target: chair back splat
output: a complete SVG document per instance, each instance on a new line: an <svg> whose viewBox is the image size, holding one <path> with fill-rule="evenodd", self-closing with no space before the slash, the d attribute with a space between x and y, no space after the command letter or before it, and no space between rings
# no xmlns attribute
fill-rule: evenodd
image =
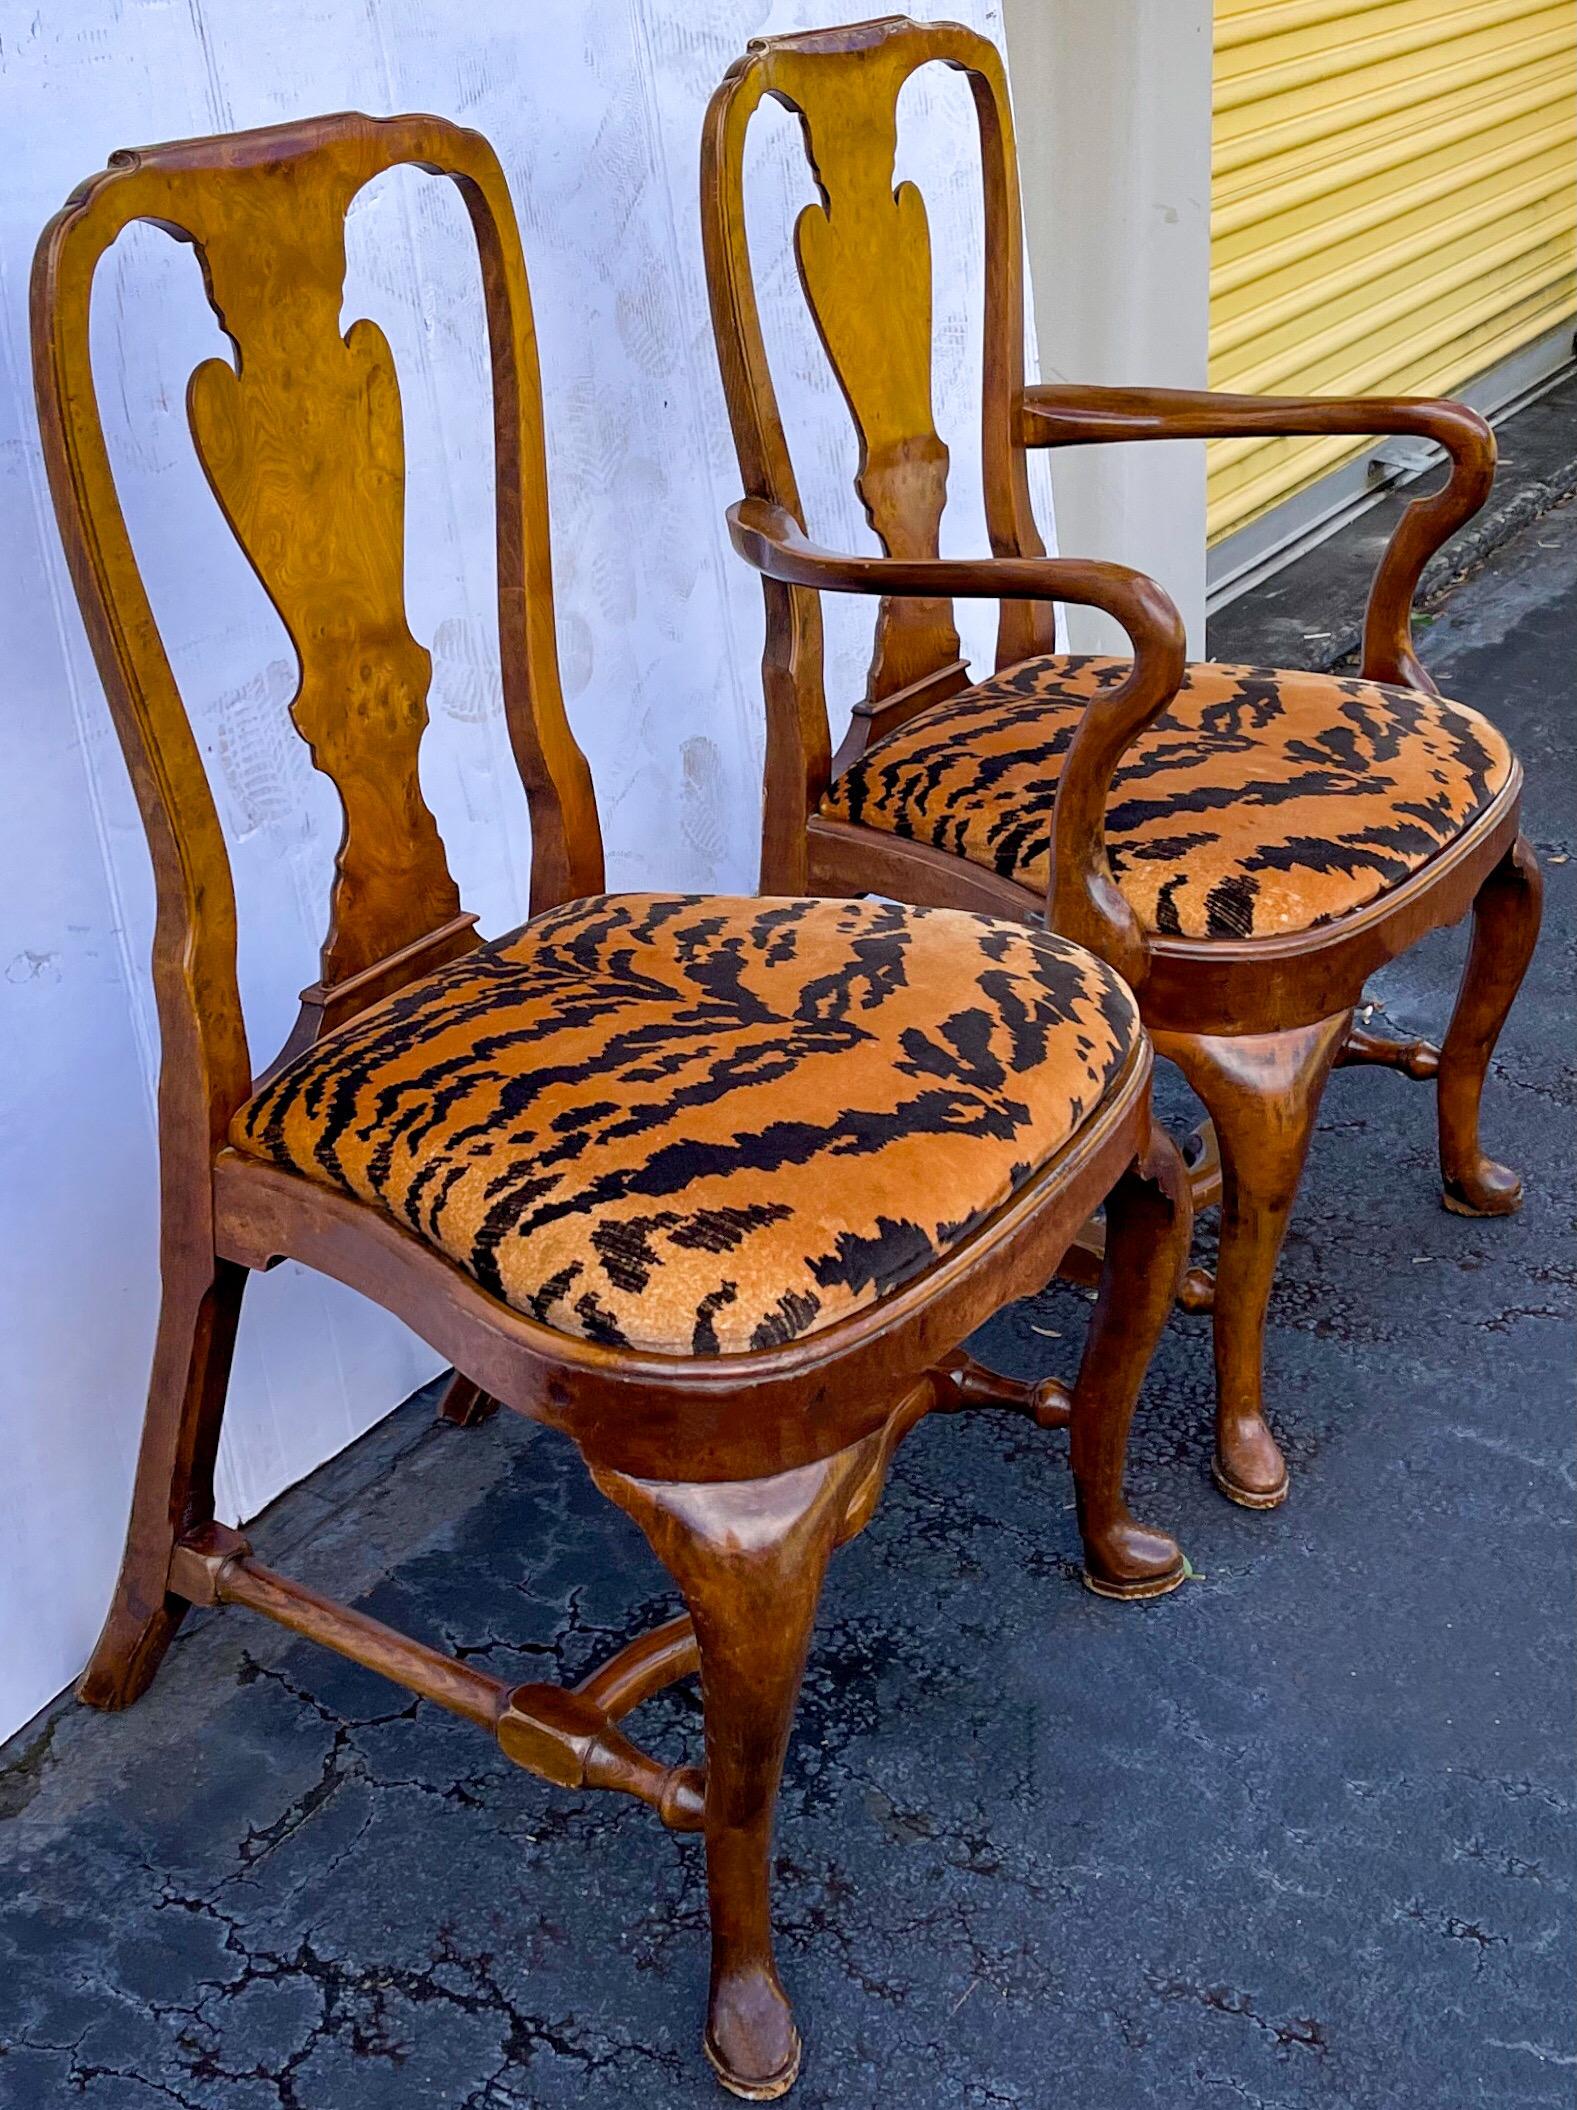
<svg viewBox="0 0 1577 2110"><path fill-rule="evenodd" d="M806 526L769 367L752 281L744 205L744 147L753 113L770 96L797 115L821 201L803 210L794 229L798 274L817 330L844 395L859 439L858 493L886 555L908 559L936 557L950 461L932 409L932 259L925 203L913 182L894 183L899 98L915 71L937 61L967 76L978 122L984 192L985 268L982 456L986 521L995 555L1043 556L1031 509L1018 425L1024 382L1022 231L1011 113L1001 55L987 39L955 23L920 24L892 17L860 25L752 42L713 99L702 142L702 216L715 330L748 497L766 501ZM948 601L892 596L880 602L867 692L852 733L856 754L872 736L873 717L885 732L968 682ZM767 581L770 741L805 777L811 811L832 774L815 593ZM1004 666L1053 647L1053 615L1044 602L1002 602L997 659Z"/></svg>
<svg viewBox="0 0 1577 2110"><path fill-rule="evenodd" d="M208 297L236 358L208 360L190 376L187 405L195 446L218 503L293 641L300 669L290 717L340 797L343 815L318 982L307 990L285 1056L476 943L417 774L431 664L409 629L404 596L405 461L400 397L391 350L377 323L363 317L341 336L347 207L372 178L406 163L454 180L466 203L482 267L493 376L500 644L506 715L531 806L533 911L599 890L603 867L592 779L565 717L556 660L537 353L526 276L503 174L481 136L436 118L345 115L118 155L72 197L41 243L33 284L35 364L46 459L70 563L153 849L158 895L155 973L165 1046L206 1082L208 1130L215 1144L253 1085L236 981L234 896L225 844L201 758L158 633L117 497L93 387L88 319L98 259L133 221L149 221L196 248Z"/></svg>

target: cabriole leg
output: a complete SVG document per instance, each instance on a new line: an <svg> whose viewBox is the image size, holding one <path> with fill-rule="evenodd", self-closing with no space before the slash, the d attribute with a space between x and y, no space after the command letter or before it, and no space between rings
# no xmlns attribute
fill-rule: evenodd
<svg viewBox="0 0 1577 2110"><path fill-rule="evenodd" d="M1275 1034L1226 1037L1155 1033L1156 1050L1177 1064L1205 1106L1215 1127L1222 1159L1222 1195L1214 1312L1217 1413L1214 1479L1224 1495L1248 1508L1275 1508L1288 1493L1287 1468L1263 1413L1263 1347L1267 1309L1276 1267L1327 1077L1348 1031L1352 1013L1346 1011L1313 1025Z"/></svg>
<svg viewBox="0 0 1577 2110"><path fill-rule="evenodd" d="M108 1710L129 1706L147 1689L189 1604L166 1590L171 1558L178 1539L213 1517L213 1477L246 1269L216 1259L204 1279L194 1284L166 1279L125 1549L110 1611L77 1691L83 1702Z"/></svg>
<svg viewBox="0 0 1577 2110"><path fill-rule="evenodd" d="M789 1732L826 1565L849 1505L875 1453L868 1442L821 1462L758 1481L709 1484L658 1483L594 1468L598 1487L636 1520L684 1595L699 1646L706 1754L705 1833L712 1942L712 1966L705 2050L726 2088L749 2100L772 2100L788 2091L800 2067L800 2041L773 1957L769 1893L772 1822Z"/></svg>
<svg viewBox="0 0 1577 2110"><path fill-rule="evenodd" d="M1522 1182L1514 1172L1485 1156L1479 1141L1480 1099L1490 1059L1533 952L1541 919L1542 879L1534 852L1521 836L1477 893L1473 911L1473 932L1464 975L1441 1054L1438 1077L1438 1123L1444 1206L1456 1213L1476 1216L1509 1214L1521 1206Z"/></svg>
<svg viewBox="0 0 1577 2110"><path fill-rule="evenodd" d="M1171 1139L1157 1126L1144 1157L1128 1170L1107 1198L1105 1252L1099 1292L1072 1401L1070 1447L1088 1586L1099 1595L1128 1599L1157 1597L1177 1587L1186 1573L1182 1555L1172 1538L1138 1524L1128 1510L1122 1489L1128 1434L1136 1399L1186 1265L1192 1222L1187 1171Z"/></svg>

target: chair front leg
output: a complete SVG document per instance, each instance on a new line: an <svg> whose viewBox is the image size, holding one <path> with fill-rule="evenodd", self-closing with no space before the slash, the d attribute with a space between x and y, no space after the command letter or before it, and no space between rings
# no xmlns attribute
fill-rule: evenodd
<svg viewBox="0 0 1577 2110"><path fill-rule="evenodd" d="M1529 964L1540 927L1543 881L1532 847L1521 836L1479 890L1473 909L1473 933L1465 971L1440 1058L1437 1105L1444 1206L1456 1213L1473 1216L1510 1214L1520 1206L1523 1186L1516 1173L1485 1156L1478 1137L1482 1088L1493 1051Z"/></svg>
<svg viewBox="0 0 1577 2110"><path fill-rule="evenodd" d="M1157 1125L1144 1156L1127 1171L1107 1198L1105 1247L1099 1294L1072 1400L1070 1446L1088 1586L1099 1595L1123 1599L1148 1599L1176 1589L1187 1573L1181 1552L1171 1537L1138 1524L1127 1508L1123 1486L1128 1434L1137 1395L1178 1288L1188 1256L1192 1221L1188 1174L1175 1144Z"/></svg>
<svg viewBox="0 0 1577 2110"><path fill-rule="evenodd" d="M712 1943L709 2013L703 2048L726 2088L747 2100L771 2100L787 2092L799 2072L801 2044L774 1962L770 1915L770 1848L774 1813L788 1737L825 1570L841 1525L874 1455L869 1440L829 1459L760 1481L698 1484L653 1482L594 1467L593 1476L604 1493L636 1520L684 1595L699 1645L706 1760L705 1835Z"/></svg>
<svg viewBox="0 0 1577 2110"><path fill-rule="evenodd" d="M1213 1312L1217 1388L1215 1482L1222 1492L1243 1507L1275 1508L1286 1498L1289 1475L1263 1412L1263 1349L1267 1309L1277 1264L1326 1080L1348 1032L1352 1014L1346 1010L1316 1024L1278 1033L1222 1037L1165 1032L1153 1034L1156 1050L1177 1064L1205 1106L1216 1129L1222 1163L1220 1238Z"/></svg>

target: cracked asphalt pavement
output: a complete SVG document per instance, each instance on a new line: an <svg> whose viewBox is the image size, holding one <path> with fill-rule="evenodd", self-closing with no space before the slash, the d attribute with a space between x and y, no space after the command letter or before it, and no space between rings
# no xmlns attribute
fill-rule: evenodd
<svg viewBox="0 0 1577 2110"><path fill-rule="evenodd" d="M1550 881L1545 934L1487 1090L1487 1141L1527 1176L1527 1207L1510 1222L1463 1221L1438 1207L1430 1088L1372 1070L1333 1079L1271 1313L1269 1397L1295 1473L1290 1504L1269 1517L1233 1510L1208 1485L1208 1325L1179 1314L1169 1329L1136 1421L1130 1487L1137 1512L1179 1532L1198 1574L1159 1605L1114 1606L1080 1590L1065 1439L1002 1416L934 1420L904 1447L874 1524L834 1565L781 1799L776 1900L781 1960L808 2042L797 2105L1343 2110L1555 2110L1573 2100L1573 1865L1572 812L1577 504L1529 527L1457 591L1421 634L1442 688L1486 709L1513 735L1529 772L1529 828ZM513 1769L479 1732L241 1611L194 1616L148 1698L119 1718L60 1703L0 1756L0 2110L412 2110L718 2102L699 2050L707 1958L701 1852L624 1799L560 1793ZM279 1504L252 1532L263 1558L510 1678L577 1677L675 1603L635 1528L598 1498L562 1441L503 1415L477 1431L435 1427L421 1397ZM988 1327L980 1351L1017 1374L1069 1371L1087 1307L1058 1286ZM1431 940L1379 978L1380 1023L1405 1035L1441 1029L1465 945L1461 931ZM659 1753L696 1747L697 1700L681 1687L635 1718Z"/></svg>

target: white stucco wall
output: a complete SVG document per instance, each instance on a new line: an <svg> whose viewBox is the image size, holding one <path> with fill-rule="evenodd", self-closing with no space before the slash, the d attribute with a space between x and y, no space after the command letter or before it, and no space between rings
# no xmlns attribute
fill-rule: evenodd
<svg viewBox="0 0 1577 2110"><path fill-rule="evenodd" d="M78 1671L98 1627L121 1541L156 1309L155 1024L147 968L153 897L140 826L59 551L36 439L27 353L26 288L32 249L44 221L115 148L346 108L434 110L482 129L497 145L517 201L542 344L562 659L570 711L597 778L613 885L750 889L755 873L761 739L759 590L726 546L721 513L737 492L703 294L695 199L699 125L708 93L748 36L847 17L844 0L542 0L499 11L456 0L74 0L58 9L0 0L0 553L4 807L0 860L0 1737L24 1721ZM96 371L128 516L176 672L198 725L237 868L244 999L258 1059L277 1045L314 970L338 814L283 713L294 681L290 646L208 497L184 424L185 376L222 346L190 251L143 227L105 261L95 308ZM369 312L387 329L402 373L411 477L407 559L412 627L433 652L432 723L422 770L468 904L496 931L523 915L530 835L501 722L491 599L488 408L476 270L460 204L443 183L401 171L367 190L352 213L346 319ZM387 1316L289 1265L251 1285L221 1463L220 1514L238 1521L355 1436L435 1371L439 1359ZM978 359L978 161L962 79L936 70L906 92L900 160L928 191L938 275L938 412L955 461L946 548L983 551L974 433ZM849 484L855 444L787 271L777 271L766 304L814 526L868 544ZM763 241L812 193L794 129L774 107L759 125ZM833 624L835 697L859 692L870 609ZM948 0L941 12L1000 35L999 0ZM988 654L993 609L960 612L976 653Z"/></svg>

